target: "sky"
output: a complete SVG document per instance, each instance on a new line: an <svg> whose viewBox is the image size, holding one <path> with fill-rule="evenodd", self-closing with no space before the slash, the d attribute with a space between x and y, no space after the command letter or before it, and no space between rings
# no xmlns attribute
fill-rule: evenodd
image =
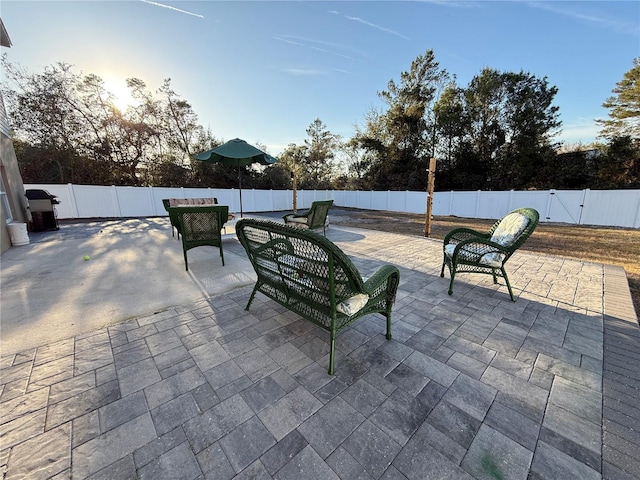
<svg viewBox="0 0 640 480"><path fill-rule="evenodd" d="M349 139L371 110L385 107L376 93L386 89L390 79L399 84L401 72L410 70L411 62L431 48L437 62L464 87L485 67L512 72L528 72L559 88L553 104L559 107L562 130L556 140L572 145L594 142L599 131L596 118L607 118L608 110L601 106L640 54L640 1L550 1L546 2L469 0L381 1L175 1L163 0L59 1L1 0L0 14L14 46L5 51L9 60L36 74L59 61L71 64L75 73L96 74L105 80L106 87L126 102L126 78L137 77L155 91L169 77L173 90L191 104L201 123L219 140L238 138L265 146L270 154L277 155L291 143L302 144L307 137L306 129L318 117L332 133Z"/></svg>

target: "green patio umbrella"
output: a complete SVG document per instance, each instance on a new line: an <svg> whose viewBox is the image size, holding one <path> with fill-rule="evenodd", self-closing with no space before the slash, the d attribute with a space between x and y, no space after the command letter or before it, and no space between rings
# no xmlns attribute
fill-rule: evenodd
<svg viewBox="0 0 640 480"><path fill-rule="evenodd" d="M194 158L201 161L237 166L238 168L238 173L240 200L240 216L243 217L242 204L242 191L240 171L240 167L257 163L264 165L276 163L277 159L257 148L240 139L236 138L225 143L210 150L194 155Z"/></svg>

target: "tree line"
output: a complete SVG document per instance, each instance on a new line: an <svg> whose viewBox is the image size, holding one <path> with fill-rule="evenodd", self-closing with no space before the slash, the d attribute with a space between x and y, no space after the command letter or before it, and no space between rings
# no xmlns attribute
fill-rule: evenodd
<svg viewBox="0 0 640 480"><path fill-rule="evenodd" d="M601 142L567 149L552 140L561 127L558 108L553 103L558 88L527 72L503 72L486 67L465 86L458 85L456 77L440 67L431 49L418 56L396 81L392 79L378 95L385 106L366 111L362 124L355 125L353 137L345 139L331 132L318 117L308 126L303 144L290 144L279 156L279 163L262 169L241 168L242 184L248 188L287 189L295 178L299 189L426 190L428 160L433 156L438 159L436 190L491 190L567 188L640 188L640 58L617 85L603 105L610 110L609 119L602 121ZM59 62L35 74L7 61L6 55L1 59L4 72L2 91L12 125L17 158L25 183L74 183L78 184L230 188L238 185L236 168L194 160L192 156L224 142L198 123L198 117L191 104L172 89L169 78L154 92L141 79L131 78L126 83L136 104L120 111L99 75L75 73L71 65Z"/></svg>

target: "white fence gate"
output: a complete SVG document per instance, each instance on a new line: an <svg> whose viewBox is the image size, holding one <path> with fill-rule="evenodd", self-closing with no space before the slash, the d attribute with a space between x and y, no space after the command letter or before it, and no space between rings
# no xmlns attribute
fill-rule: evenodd
<svg viewBox="0 0 640 480"><path fill-rule="evenodd" d="M435 192L433 198L433 215L472 218L497 219L516 208L527 206L538 210L542 222L546 222L640 228L640 190L586 190L508 191L491 191ZM238 189L99 186L64 184L28 184L24 189L44 189L57 196L60 203L56 208L59 219L92 218L117 218L159 216L167 215L162 203L162 198L208 198L217 197L220 204L228 205L231 212L240 211ZM404 191L362 191L298 190L297 195L297 204L300 209L308 208L314 200L333 199L336 206L373 210L381 210L425 214L427 196L426 192ZM244 189L243 194L243 212L289 211L293 208L293 190L266 190Z"/></svg>

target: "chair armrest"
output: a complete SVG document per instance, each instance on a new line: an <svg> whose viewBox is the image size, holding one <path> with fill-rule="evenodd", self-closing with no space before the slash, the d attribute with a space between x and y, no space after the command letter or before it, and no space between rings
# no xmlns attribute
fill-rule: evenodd
<svg viewBox="0 0 640 480"><path fill-rule="evenodd" d="M284 215L283 218L285 221L289 218L308 218L308 217L310 213L310 211L311 210L300 213L292 213Z"/></svg>
<svg viewBox="0 0 640 480"><path fill-rule="evenodd" d="M478 244L476 245L487 247L482 251L489 252L494 251L504 253L511 251L511 247L506 247L500 244L493 242L489 240L475 237L459 242L456 246L456 251L462 248L467 247L468 250L469 245Z"/></svg>
<svg viewBox="0 0 640 480"><path fill-rule="evenodd" d="M483 262L483 258L488 259L495 255L499 256L498 262L502 262L511 255L512 251L511 247L506 247L486 239L474 237L455 244L453 251L447 254L445 248L445 254L450 255L451 259L456 263L460 261L466 263L471 262L488 264L488 260Z"/></svg>
<svg viewBox="0 0 640 480"><path fill-rule="evenodd" d="M452 230L445 236L443 242L445 246L453 241L460 242L473 238L480 239L488 239L492 236L485 232L479 232L475 230L464 227L460 227Z"/></svg>

